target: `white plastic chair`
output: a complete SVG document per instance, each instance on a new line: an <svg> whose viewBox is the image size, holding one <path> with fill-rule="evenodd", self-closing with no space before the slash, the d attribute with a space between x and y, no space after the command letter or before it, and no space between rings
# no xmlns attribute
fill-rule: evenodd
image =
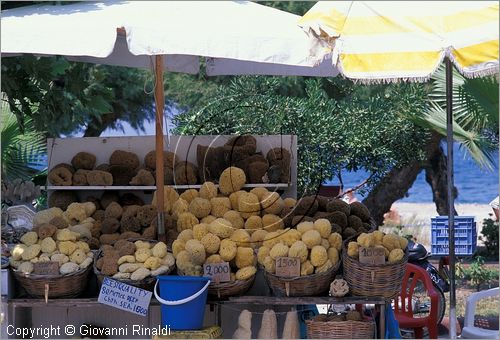
<svg viewBox="0 0 500 340"><path fill-rule="evenodd" d="M464 326L461 334L461 338L472 339L499 339L499 330L490 330L474 326L476 305L478 301L482 299L499 295L500 289L499 287L471 294L467 299L465 313Z"/></svg>

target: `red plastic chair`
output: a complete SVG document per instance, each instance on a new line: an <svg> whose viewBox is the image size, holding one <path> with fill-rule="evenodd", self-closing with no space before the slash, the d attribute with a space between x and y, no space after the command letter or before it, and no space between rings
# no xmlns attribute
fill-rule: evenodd
<svg viewBox="0 0 500 340"><path fill-rule="evenodd" d="M395 317L399 324L399 328L409 328L414 330L415 334L415 338L419 339L423 338L423 329L425 326L428 330L430 339L437 339L438 333L438 307L439 299L431 280L425 270L420 267L411 264L407 264L400 295L395 298L394 309ZM414 290L418 282L422 283L431 301L431 305L429 315L422 317L413 317L412 300Z"/></svg>

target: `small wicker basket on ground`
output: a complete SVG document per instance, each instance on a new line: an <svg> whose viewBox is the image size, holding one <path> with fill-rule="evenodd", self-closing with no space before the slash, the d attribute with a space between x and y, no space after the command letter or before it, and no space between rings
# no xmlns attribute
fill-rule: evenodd
<svg viewBox="0 0 500 340"><path fill-rule="evenodd" d="M369 339L375 338L375 326L373 322L369 321L318 321L312 319L306 320L307 330L307 339Z"/></svg>
<svg viewBox="0 0 500 340"><path fill-rule="evenodd" d="M403 279L408 258L408 250L406 250L403 258L399 261L395 263L378 265L362 264L358 260L347 255L347 251L344 242L343 253L343 277L348 283L352 295L360 296L393 298L398 295L401 289Z"/></svg>
<svg viewBox="0 0 500 340"><path fill-rule="evenodd" d="M275 296L287 296L291 297L296 296L313 296L320 295L328 291L331 283L337 274L341 263L339 259L336 265L329 270L323 273L315 274L304 276L287 278L274 275L264 270L264 276L268 285Z"/></svg>
<svg viewBox="0 0 500 340"><path fill-rule="evenodd" d="M156 281L156 277L152 276L148 276L142 280L121 279L117 279L110 277L111 279L130 285L146 290L153 292ZM99 290L106 275L102 274L100 270L96 266L97 260L103 256L102 249L99 249L94 257L95 259L93 266L94 272L97 278ZM154 240L140 239L129 239L128 241L134 242L138 240L145 241L155 244L159 241ZM169 271L161 275L168 275L175 269L175 265L170 267Z"/></svg>
<svg viewBox="0 0 500 340"><path fill-rule="evenodd" d="M66 298L77 297L85 291L89 280L89 275L91 271L91 266L66 275L45 275L25 274L14 269L11 270L15 278L30 296L38 298Z"/></svg>

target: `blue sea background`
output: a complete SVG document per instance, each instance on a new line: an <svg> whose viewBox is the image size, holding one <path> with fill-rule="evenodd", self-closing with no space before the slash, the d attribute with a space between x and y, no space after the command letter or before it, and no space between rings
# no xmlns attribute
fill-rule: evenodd
<svg viewBox="0 0 500 340"><path fill-rule="evenodd" d="M493 154L495 160L494 169L491 171L484 170L479 167L465 150L456 143L454 145L454 173L455 185L458 191L457 203L466 203L487 204L498 195L499 186L498 163L499 156L498 151ZM430 187L425 179L425 172L421 171L406 197L397 202L420 203L432 203L432 193ZM100 136L121 136L154 135L154 122L144 121L144 131L138 131L133 128L126 122L122 122L123 130L117 130L107 129ZM356 172L343 172L344 189L356 186L369 176L365 171L358 171ZM165 125L172 127L171 120L171 111ZM338 180L335 179L325 184L339 184ZM443 143L443 148L446 153L446 145ZM358 195L358 199L363 197Z"/></svg>

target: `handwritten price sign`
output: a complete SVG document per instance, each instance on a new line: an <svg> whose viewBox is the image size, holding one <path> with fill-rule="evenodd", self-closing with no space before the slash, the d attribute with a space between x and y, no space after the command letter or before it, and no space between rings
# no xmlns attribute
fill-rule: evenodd
<svg viewBox="0 0 500 340"><path fill-rule="evenodd" d="M230 274L231 272L230 267L228 262L222 262L224 263L204 264L204 267L203 265L204 276L208 276L211 277L212 281L216 282L217 283L222 282L226 282L230 281Z"/></svg>
<svg viewBox="0 0 500 340"><path fill-rule="evenodd" d="M383 248L379 248L371 247L370 248L360 247L359 250L359 262L365 264L377 265L380 264L385 264L385 251Z"/></svg>
<svg viewBox="0 0 500 340"><path fill-rule="evenodd" d="M300 276L300 259L295 257L279 257L275 259L276 269L276 275L283 277L293 277Z"/></svg>

